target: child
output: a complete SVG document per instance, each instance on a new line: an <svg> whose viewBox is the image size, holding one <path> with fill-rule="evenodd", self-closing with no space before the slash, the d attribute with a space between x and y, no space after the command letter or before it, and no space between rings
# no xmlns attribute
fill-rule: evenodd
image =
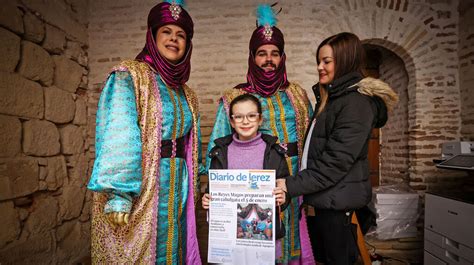
<svg viewBox="0 0 474 265"><path fill-rule="evenodd" d="M289 174L289 172L285 158L286 150L277 143L278 138L276 137L258 132L259 127L262 123L262 109L259 100L254 96L250 94L242 94L231 101L229 109L230 123L236 134L234 134L219 138L215 140L215 147L210 151L209 156L211 160L210 169L275 169L277 179L286 178ZM282 207L286 207L286 193L282 188L277 185L273 192L275 196L277 205ZM285 230L280 219L280 211L285 210L278 207L276 215L276 239L282 238L285 234ZM202 198L202 207L207 210L211 199L209 194L205 193Z"/></svg>

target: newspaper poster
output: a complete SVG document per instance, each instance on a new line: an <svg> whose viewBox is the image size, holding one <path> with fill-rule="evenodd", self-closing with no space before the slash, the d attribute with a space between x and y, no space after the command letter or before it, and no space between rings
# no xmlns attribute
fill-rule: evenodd
<svg viewBox="0 0 474 265"><path fill-rule="evenodd" d="M275 198L272 192L275 186L275 170L209 170L209 183L211 199L208 218L209 228L208 262L222 264L243 264L262 265L275 263L275 215Z"/></svg>

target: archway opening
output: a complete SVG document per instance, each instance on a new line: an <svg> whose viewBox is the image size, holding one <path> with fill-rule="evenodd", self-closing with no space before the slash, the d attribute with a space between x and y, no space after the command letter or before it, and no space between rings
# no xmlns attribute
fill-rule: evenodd
<svg viewBox="0 0 474 265"><path fill-rule="evenodd" d="M378 78L389 84L400 97L400 101L396 108L389 115L388 123L380 130L374 128L369 145L369 155L371 179L373 186L403 182L409 183L409 147L408 91L409 76L406 69L404 61L396 54L380 45L368 44L363 44L367 54L367 65L366 69L369 76Z"/></svg>

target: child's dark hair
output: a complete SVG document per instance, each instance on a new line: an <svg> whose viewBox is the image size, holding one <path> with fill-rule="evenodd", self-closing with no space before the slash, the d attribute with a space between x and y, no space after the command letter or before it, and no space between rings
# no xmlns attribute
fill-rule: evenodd
<svg viewBox="0 0 474 265"><path fill-rule="evenodd" d="M238 103L241 102L250 101L254 103L257 107L257 110L260 115L262 114L262 107L260 102L259 99L254 96L250 94L246 93L238 96L231 101L229 109L229 116L232 117L233 113L233 106Z"/></svg>

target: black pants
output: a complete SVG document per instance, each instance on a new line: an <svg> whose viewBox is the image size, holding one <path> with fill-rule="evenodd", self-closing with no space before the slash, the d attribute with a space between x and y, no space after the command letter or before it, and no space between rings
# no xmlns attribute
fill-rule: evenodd
<svg viewBox="0 0 474 265"><path fill-rule="evenodd" d="M357 226L351 223L352 211L348 216L345 211L321 210L315 210L315 216L308 216L307 219L308 227L313 251L316 261L328 265L345 265L354 264L358 258L357 235Z"/></svg>

